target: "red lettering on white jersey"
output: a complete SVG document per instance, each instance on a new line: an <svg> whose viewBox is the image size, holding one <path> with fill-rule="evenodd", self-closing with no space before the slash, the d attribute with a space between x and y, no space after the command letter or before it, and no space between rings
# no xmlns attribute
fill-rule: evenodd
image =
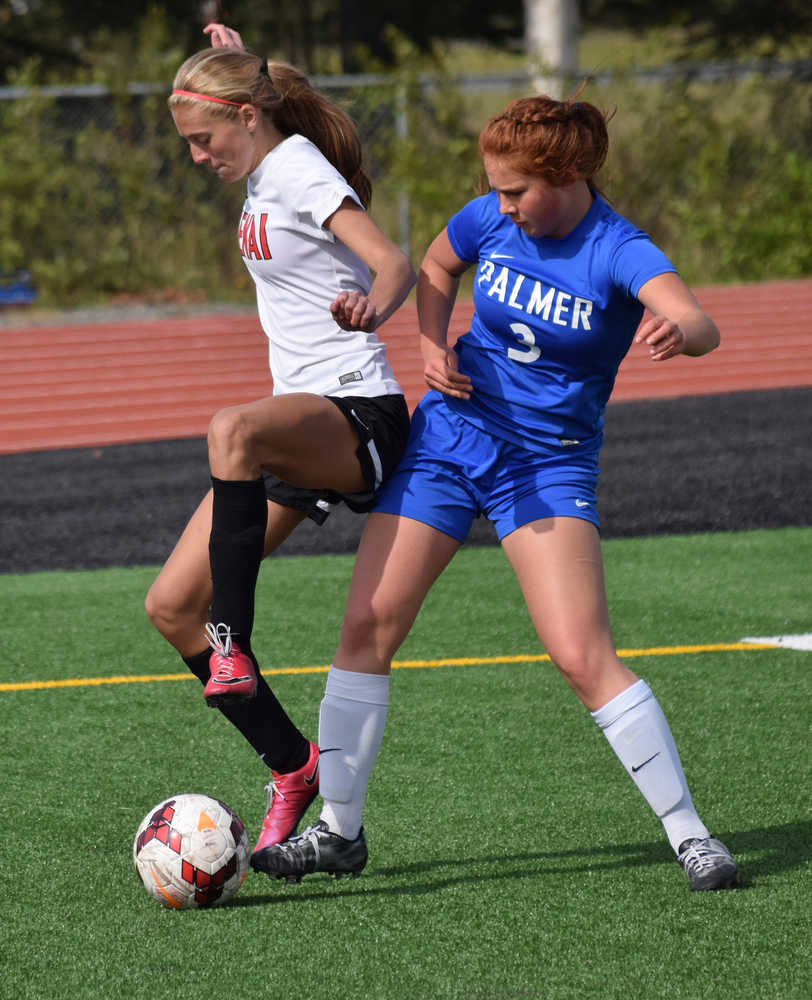
<svg viewBox="0 0 812 1000"><path fill-rule="evenodd" d="M269 248L267 241L266 225L267 221L267 213L261 213L260 218L259 230L260 236L260 242L263 259L268 260L273 258Z"/></svg>
<svg viewBox="0 0 812 1000"><path fill-rule="evenodd" d="M241 254L245 259L268 260L273 258L268 244L266 231L267 213L261 213L259 221L259 243L257 239L255 215L243 213L238 232Z"/></svg>

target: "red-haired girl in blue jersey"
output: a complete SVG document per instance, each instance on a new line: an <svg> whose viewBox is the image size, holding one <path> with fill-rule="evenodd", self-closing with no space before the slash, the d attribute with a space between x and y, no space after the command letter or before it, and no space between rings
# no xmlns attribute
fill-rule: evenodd
<svg viewBox="0 0 812 1000"><path fill-rule="evenodd" d="M366 525L354 569L345 620L321 707L319 745L343 748L322 757L321 788L324 804L320 822L300 836L260 854L257 866L272 875L293 878L314 870L358 872L367 858L361 819L367 782L384 729L390 661L407 634L428 591L463 542L475 516L490 518L519 582L537 634L560 673L590 713L656 815L694 890L730 887L737 883L737 867L727 848L708 831L695 810L669 726L652 690L617 657L610 631L599 538L596 489L604 410L620 363L634 341L646 345L655 364L679 355L702 356L719 345L719 332L664 255L646 235L611 209L593 183L609 149L605 116L590 103L537 96L513 102L484 126L479 149L490 190L456 213L427 251L417 280L420 331L428 393L417 407L405 456L380 493ZM474 315L470 329L451 350L445 338L461 274L474 267Z"/></svg>

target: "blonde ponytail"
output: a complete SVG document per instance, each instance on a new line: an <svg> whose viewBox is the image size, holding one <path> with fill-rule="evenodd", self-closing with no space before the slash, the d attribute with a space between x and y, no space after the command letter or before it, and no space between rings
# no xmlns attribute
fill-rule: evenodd
<svg viewBox="0 0 812 1000"><path fill-rule="evenodd" d="M168 100L170 108L180 103L195 100L194 94L217 99L211 106L211 114L226 117L235 117L240 104L249 103L268 115L280 132L287 136L297 133L309 139L341 174L356 193L365 209L369 207L372 191L371 183L362 166L362 144L356 126L345 112L313 88L305 75L290 65L279 62L268 62L240 48L219 47L201 51L185 61L176 73L172 90L186 93L173 93Z"/></svg>

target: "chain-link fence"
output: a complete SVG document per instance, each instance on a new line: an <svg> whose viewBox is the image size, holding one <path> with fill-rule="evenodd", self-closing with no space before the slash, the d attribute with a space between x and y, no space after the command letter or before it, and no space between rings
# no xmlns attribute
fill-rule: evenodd
<svg viewBox="0 0 812 1000"><path fill-rule="evenodd" d="M215 299L250 295L249 281L233 248L243 194L242 185L222 185L210 172L195 170L166 110L166 85L132 83L119 93L102 86L0 88L0 269L10 294L22 294L19 277L13 290L7 277L28 271L46 303L74 304L118 293L202 294ZM613 150L604 187L618 209L651 232L690 280L743 280L802 274L810 270L808 230L812 167L811 59L792 62L681 64L622 74L592 74L583 99L620 111L611 126ZM493 76L431 77L416 74L312 77L313 86L344 105L359 125L374 186L372 212L381 226L416 259L452 213L474 194L477 180L476 137L483 122L512 98L532 91L530 77L522 73Z"/></svg>

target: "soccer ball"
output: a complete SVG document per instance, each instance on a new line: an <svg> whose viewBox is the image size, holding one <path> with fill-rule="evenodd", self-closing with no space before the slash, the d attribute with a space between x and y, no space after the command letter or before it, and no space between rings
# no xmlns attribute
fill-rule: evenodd
<svg viewBox="0 0 812 1000"><path fill-rule="evenodd" d="M247 833L240 818L223 802L202 794L181 794L165 800L150 810L139 826L133 845L133 857L136 870L146 891L164 906L180 909L219 906L231 900L242 884L247 872L251 850Z"/></svg>

